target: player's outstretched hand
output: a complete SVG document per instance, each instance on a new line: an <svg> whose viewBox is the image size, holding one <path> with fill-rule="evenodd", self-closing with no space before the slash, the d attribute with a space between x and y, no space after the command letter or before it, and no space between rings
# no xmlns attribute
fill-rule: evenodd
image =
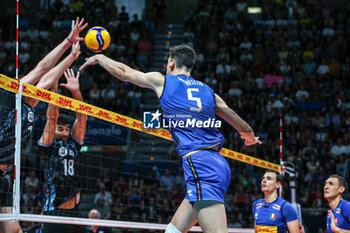
<svg viewBox="0 0 350 233"><path fill-rule="evenodd" d="M68 36L69 37L67 37L70 42L74 44L75 43L80 41L84 41L84 38L80 37L79 34L82 31L88 26L88 23L85 23L83 26L84 20L84 18L83 17L80 21L79 17L77 17L75 23L75 24L72 30Z"/></svg>
<svg viewBox="0 0 350 233"><path fill-rule="evenodd" d="M262 143L259 139L259 137L255 137L254 134L255 133L241 133L241 138L245 141L245 145L248 146L254 145L257 144L262 144Z"/></svg>
<svg viewBox="0 0 350 233"><path fill-rule="evenodd" d="M72 48L71 53L74 57L75 60L78 58L81 52L80 50L80 46L79 42L77 42L73 44Z"/></svg>
<svg viewBox="0 0 350 233"><path fill-rule="evenodd" d="M84 59L86 60L84 64L79 68L79 71L81 71L86 67L90 65L96 65L98 62L98 57L102 55L96 55L89 58Z"/></svg>
<svg viewBox="0 0 350 233"><path fill-rule="evenodd" d="M67 83L61 83L60 86L64 87L73 93L73 92L80 91L79 82L80 72L78 71L76 76L74 75L74 71L71 69L67 69L64 73L64 75L66 79Z"/></svg>
<svg viewBox="0 0 350 233"><path fill-rule="evenodd" d="M339 232L339 228L337 226L334 215L333 214L330 210L328 210L328 214L331 220L331 228L333 232L337 233Z"/></svg>

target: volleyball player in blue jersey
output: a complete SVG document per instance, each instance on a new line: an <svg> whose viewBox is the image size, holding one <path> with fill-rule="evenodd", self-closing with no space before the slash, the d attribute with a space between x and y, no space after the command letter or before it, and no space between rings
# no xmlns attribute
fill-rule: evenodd
<svg viewBox="0 0 350 233"><path fill-rule="evenodd" d="M346 187L346 183L344 178L338 175L332 175L325 181L324 190L324 198L328 201L330 208L328 211L327 220L327 229L329 233L350 233L350 201L343 200L342 196L345 191Z"/></svg>
<svg viewBox="0 0 350 233"><path fill-rule="evenodd" d="M49 89L62 75L65 70L78 58L80 51L79 41L85 40L79 36L79 33L87 27L87 24L84 24L84 19L77 18L76 23L67 38L66 38L39 62L35 68L21 79L21 82L33 85L43 89ZM4 90L0 90L0 99L1 103L0 110L0 213L12 213L12 179L8 180L5 176L9 176L13 171L13 167L15 140L15 119L16 115L15 102L15 95ZM28 138L32 131L34 116L34 107L38 104L39 100L24 97L22 107L22 137L21 135L22 142ZM13 233L22 232L18 222L10 221L0 221L0 233ZM64 53L72 45L72 50L70 54L55 67L54 66Z"/></svg>
<svg viewBox="0 0 350 233"><path fill-rule="evenodd" d="M47 189L45 194L46 198L43 210L43 214L50 215L68 216L73 217L76 213L76 209L80 202L80 186L78 178L79 152L85 135L87 116L84 114L76 112L76 119L70 133L70 123L68 117L59 116L59 107L50 103L47 110L47 117L45 127L42 135L38 143L41 158L46 158L48 170L47 175ZM74 99L83 101L79 86L79 71L76 78L73 71L69 69L64 73L68 84L60 84L71 92ZM53 224L43 223L43 233L68 232L82 232L83 228L79 225Z"/></svg>
<svg viewBox="0 0 350 233"><path fill-rule="evenodd" d="M185 45L181 45L170 48L166 75L156 72L144 73L133 69L126 65L111 59L103 55L98 55L88 58L79 70L83 70L86 66L98 64L114 76L123 81L128 81L144 88L149 88L155 91L159 99L164 117L171 127L169 130L176 145L178 154L182 157L187 194L166 229L166 233L175 232L187 232L197 221L204 232L227 232L227 223L224 202L224 197L230 181L230 169L226 161L219 153L225 140L213 123L216 114L223 118L240 133L247 146L253 145L260 142L249 125L243 120L217 95L204 83L194 80L191 76L191 71L194 66L196 54L193 49ZM207 121L209 127L204 127Z"/></svg>
<svg viewBox="0 0 350 233"><path fill-rule="evenodd" d="M258 200L254 202L252 208L252 212L254 216L254 227L256 233L266 232L287 233L285 232L294 233L304 232L303 225L299 224L297 215L296 211L292 205L287 201L283 199L278 196L278 190L282 184L282 176L276 172L268 169L265 173L262 179L261 185L261 189L264 194L264 198Z"/></svg>

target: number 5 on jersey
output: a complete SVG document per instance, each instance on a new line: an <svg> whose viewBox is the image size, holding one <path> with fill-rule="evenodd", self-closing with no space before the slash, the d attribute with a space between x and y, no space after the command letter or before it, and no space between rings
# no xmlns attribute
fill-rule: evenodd
<svg viewBox="0 0 350 233"><path fill-rule="evenodd" d="M190 108L191 111L195 111L200 112L202 110L202 106L201 99L197 97L193 97L192 94L192 92L199 92L199 89L197 88L188 88L187 90L188 100L195 101L196 101L197 105L197 107L190 107Z"/></svg>

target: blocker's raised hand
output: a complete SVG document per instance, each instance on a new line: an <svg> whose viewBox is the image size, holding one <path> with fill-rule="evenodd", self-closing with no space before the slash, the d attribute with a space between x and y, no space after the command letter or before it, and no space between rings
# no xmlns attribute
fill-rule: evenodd
<svg viewBox="0 0 350 233"><path fill-rule="evenodd" d="M70 42L74 44L75 43L80 41L84 41L84 38L80 37L79 34L82 31L88 26L88 23L85 23L83 26L84 20L84 18L83 17L80 21L79 17L77 17L75 23L75 24L72 30L68 36L67 38Z"/></svg>
<svg viewBox="0 0 350 233"><path fill-rule="evenodd" d="M67 82L65 85L65 83L61 83L60 86L64 87L73 93L73 92L80 91L79 81L80 73L78 70L76 77L74 74L74 71L71 69L67 69L64 74L65 77Z"/></svg>

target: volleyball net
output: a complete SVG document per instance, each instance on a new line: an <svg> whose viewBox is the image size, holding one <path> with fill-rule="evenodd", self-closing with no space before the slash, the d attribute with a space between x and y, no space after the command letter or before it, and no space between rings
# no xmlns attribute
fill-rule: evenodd
<svg viewBox="0 0 350 233"><path fill-rule="evenodd" d="M181 160L177 155L168 131L164 129L144 129L142 121L82 102L69 97L26 84L20 85L19 81L0 74L0 88L3 93L13 99L13 104L1 102L2 111L11 112L15 102L15 94L21 88L23 96L37 99L41 101L36 107L32 131L25 140L21 140L23 133L16 136L16 142L21 141L20 154L16 153L14 170L7 173L5 177L15 185L9 191L13 198L14 214L0 214L0 220L18 219L23 229L29 228L33 222L107 226L116 229L120 228L158 230L164 230L184 197L185 191ZM227 158L232 170L232 181L225 200L229 227L252 227L254 221L248 203L261 196L257 183L262 171L266 169L279 170L279 165L241 153L224 148L219 152ZM85 132L83 144L72 142L72 147L67 148L61 145L59 140L66 140L53 131L48 134L45 127L49 128L47 111L49 104L59 107L59 114L68 117L72 138L75 119L79 113L88 115ZM97 209L100 213L100 219L87 218L91 209ZM46 148L42 149L43 137L51 135L57 139L46 142ZM250 229L242 229L230 228L229 232L254 232ZM60 205L62 211L54 212L51 205ZM9 118L3 118L0 123L3 126ZM247 188L251 182L256 189L252 190ZM196 225L191 231L202 231ZM244 226L239 222L246 222ZM17 116L17 121L21 122Z"/></svg>

